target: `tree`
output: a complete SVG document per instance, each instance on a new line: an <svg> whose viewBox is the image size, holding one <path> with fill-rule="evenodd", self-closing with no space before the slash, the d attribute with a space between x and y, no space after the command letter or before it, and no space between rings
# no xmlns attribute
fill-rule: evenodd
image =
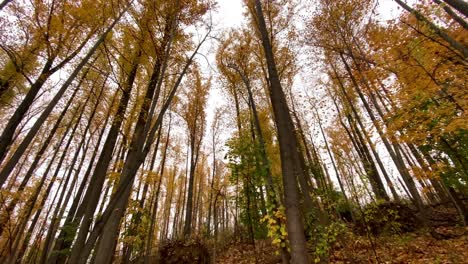
<svg viewBox="0 0 468 264"><path fill-rule="evenodd" d="M208 92L210 87L210 80L206 80L204 84L198 69L195 68L192 74L192 84L189 91L186 93L188 105L184 107L183 116L188 128L190 152L190 171L188 181L188 186L186 210L184 225L184 236L188 237L191 236L193 227L192 223L194 188L195 173L200 154L200 149L204 135L205 125L205 110Z"/></svg>
<svg viewBox="0 0 468 264"><path fill-rule="evenodd" d="M263 13L261 1L257 0L253 2L248 3L254 5L255 13L252 13L256 20L262 43L267 63L268 73L270 84L269 88L271 101L275 118L275 122L278 130L278 138L280 146L283 178L285 204L289 239L291 247L291 262L296 263L309 263L304 232L304 227L299 208L299 192L296 180L303 173L298 165L299 156L294 126L289 111L288 107L278 74L272 48Z"/></svg>

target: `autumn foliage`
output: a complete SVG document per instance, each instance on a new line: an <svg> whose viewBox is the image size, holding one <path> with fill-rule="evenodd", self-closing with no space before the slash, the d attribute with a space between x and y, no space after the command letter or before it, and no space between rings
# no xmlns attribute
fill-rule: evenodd
<svg viewBox="0 0 468 264"><path fill-rule="evenodd" d="M468 45L468 4L463 0L380 1L376 0L237 0L242 6L236 26L229 27L223 13L228 1L202 0L0 0L0 263L101 263L460 263L465 262L468 177L467 67Z"/></svg>

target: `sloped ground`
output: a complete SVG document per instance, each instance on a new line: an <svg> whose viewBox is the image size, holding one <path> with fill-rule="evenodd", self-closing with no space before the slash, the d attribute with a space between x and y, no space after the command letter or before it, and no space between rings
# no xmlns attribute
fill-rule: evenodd
<svg viewBox="0 0 468 264"><path fill-rule="evenodd" d="M403 263L438 264L448 263L461 264L468 263L468 228L459 226L460 220L456 210L442 205L429 207L426 212L432 232L430 233L420 228L422 224L418 222L417 211L405 205L393 203L383 203L368 213L369 218L366 223L358 222L354 225L349 225L345 232L340 234L336 242L330 246L329 255L330 263L381 263L396 264ZM251 245L243 243L232 245L221 251L216 258L216 263L235 264L251 263L268 264L281 263L281 257L274 253L278 250L268 241L257 241L255 248ZM398 226L397 235L392 227Z"/></svg>
<svg viewBox="0 0 468 264"><path fill-rule="evenodd" d="M257 241L254 249L253 245L242 243L232 245L226 250L221 253L221 255L216 258L216 263L228 264L232 263L239 264L249 264L253 263L260 264L272 264L281 263L281 259L279 255L275 254L277 248L271 245L270 241Z"/></svg>
<svg viewBox="0 0 468 264"><path fill-rule="evenodd" d="M348 239L346 245L341 242L336 245L330 257L330 263L387 263L391 264L408 263L428 264L445 263L453 263L457 264L468 263L468 228L446 227L437 228L437 232L445 234L451 239L436 240L430 234L418 232L408 233L400 235L384 236L373 238L372 244L367 237L360 236L353 239Z"/></svg>
<svg viewBox="0 0 468 264"><path fill-rule="evenodd" d="M208 248L198 239L193 240L184 241L180 240L168 241L161 247L159 257L159 262L167 264L210 264L210 258Z"/></svg>
<svg viewBox="0 0 468 264"><path fill-rule="evenodd" d="M439 227L436 232L445 234L450 239L439 240L435 239L429 234L421 232L415 232L398 235L393 235L389 236L385 235L375 238L371 241L365 236L358 236L351 234L336 244L330 252L330 263L376 263L401 264L405 263L424 264L443 264L450 263L459 264L468 263L468 228L454 227ZM252 245L244 244L233 245L216 258L216 263L229 264L248 264L252 263L265 264L281 263L280 257L274 253L277 250L266 241L258 241L256 247L255 251Z"/></svg>

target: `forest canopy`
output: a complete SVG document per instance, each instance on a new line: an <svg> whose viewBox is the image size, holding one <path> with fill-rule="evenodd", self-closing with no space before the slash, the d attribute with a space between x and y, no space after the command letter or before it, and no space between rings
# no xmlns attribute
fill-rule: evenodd
<svg viewBox="0 0 468 264"><path fill-rule="evenodd" d="M240 10L227 10L229 0L0 0L0 263L28 263L286 263L461 263L466 260L468 204L468 86L468 3L464 0L238 0ZM238 21L226 21L232 17L222 12L239 12Z"/></svg>

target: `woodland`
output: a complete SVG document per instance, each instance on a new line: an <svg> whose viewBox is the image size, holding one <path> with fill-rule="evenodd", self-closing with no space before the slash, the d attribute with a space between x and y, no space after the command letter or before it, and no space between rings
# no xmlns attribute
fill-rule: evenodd
<svg viewBox="0 0 468 264"><path fill-rule="evenodd" d="M242 6L242 22L223 28L219 5L227 0L0 0L0 263L80 264L91 263L285 263L468 263L468 111L468 1L459 0L237 0ZM381 6L394 10L391 18Z"/></svg>

